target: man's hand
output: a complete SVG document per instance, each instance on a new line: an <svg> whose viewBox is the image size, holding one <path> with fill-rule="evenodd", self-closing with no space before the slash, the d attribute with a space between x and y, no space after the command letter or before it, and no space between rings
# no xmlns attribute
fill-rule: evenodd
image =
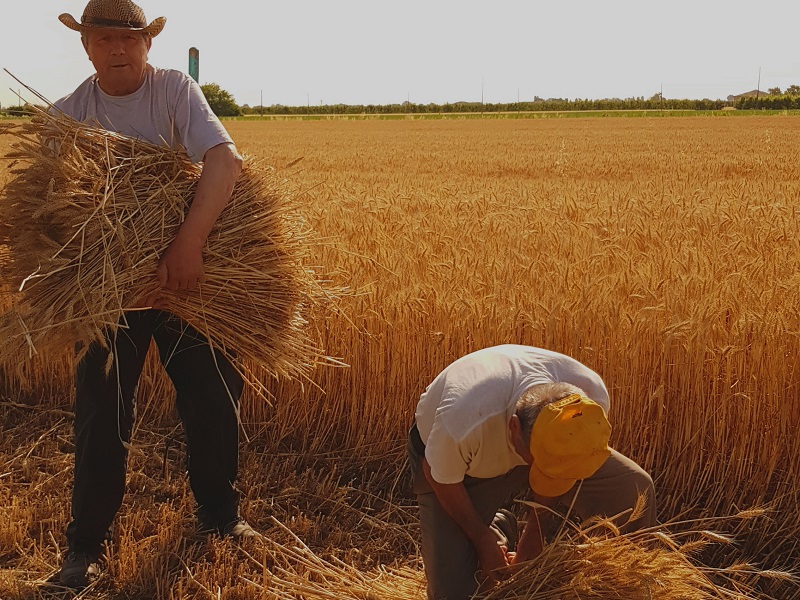
<svg viewBox="0 0 800 600"><path fill-rule="evenodd" d="M509 564L505 548L499 544L497 536L487 526L485 536L482 536L480 540L474 543L477 552L482 574L488 579L488 583L490 587L498 583L510 574L508 570Z"/></svg>
<svg viewBox="0 0 800 600"><path fill-rule="evenodd" d="M158 280L158 288L146 293L133 307L138 308L150 308L160 310L166 309L167 301L163 296L163 289L175 291L186 290L194 290L198 284L205 281L204 265L202 254L202 244L187 242L188 237L182 236L179 230L178 235L163 254L159 262L156 273Z"/></svg>
<svg viewBox="0 0 800 600"><path fill-rule="evenodd" d="M205 281L205 275L202 251L211 229L231 196L233 188L242 167L242 159L233 145L224 143L209 149L204 156L204 164L191 206L175 238L161 257L158 266L157 275L162 288L175 291L196 289L197 285Z"/></svg>
<svg viewBox="0 0 800 600"><path fill-rule="evenodd" d="M535 505L531 505L526 524L519 539L516 552L511 552L507 554L509 565L513 567L536 558L542 552L544 545L544 537L542 532L541 521L544 519L551 518L551 514L545 509ZM537 498L550 507L555 505L554 499L546 498Z"/></svg>
<svg viewBox="0 0 800 600"><path fill-rule="evenodd" d="M520 556L517 552L509 552L505 555L508 561L509 567L517 567L525 562Z"/></svg>
<svg viewBox="0 0 800 600"><path fill-rule="evenodd" d="M183 290L195 290L198 284L205 282L205 276L202 252L202 243L190 240L180 232L164 253L160 259L157 270L157 274L161 287L174 291Z"/></svg>

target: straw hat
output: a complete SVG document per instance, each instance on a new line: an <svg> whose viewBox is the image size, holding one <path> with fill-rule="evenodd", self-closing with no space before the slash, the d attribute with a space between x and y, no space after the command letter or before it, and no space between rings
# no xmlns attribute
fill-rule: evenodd
<svg viewBox="0 0 800 600"><path fill-rule="evenodd" d="M531 434L530 448L533 461L529 475L529 483L534 492L544 497L555 497L564 494L580 479L584 479L594 474L610 455L609 442L611 427L601 406L581 394L572 394L566 398L544 407L534 423Z"/></svg>
<svg viewBox="0 0 800 600"><path fill-rule="evenodd" d="M157 36L162 30L166 22L166 17L158 17L148 24L143 10L136 4L130 0L90 0L84 10L80 23L71 15L67 13L61 14L58 18L65 25L71 29L78 31L95 28L106 28L125 29L142 32L152 37Z"/></svg>

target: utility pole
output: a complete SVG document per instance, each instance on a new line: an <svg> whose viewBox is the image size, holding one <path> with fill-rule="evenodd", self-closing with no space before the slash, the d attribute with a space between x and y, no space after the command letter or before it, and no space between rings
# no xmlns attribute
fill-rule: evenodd
<svg viewBox="0 0 800 600"><path fill-rule="evenodd" d="M760 92L760 86L761 70L761 66L759 66L758 77L758 81L756 91L756 101L758 101Z"/></svg>
<svg viewBox="0 0 800 600"><path fill-rule="evenodd" d="M199 84L199 50L195 47L191 47L189 50L189 74L195 82Z"/></svg>
<svg viewBox="0 0 800 600"><path fill-rule="evenodd" d="M263 116L263 89L261 89L260 92L260 115Z"/></svg>

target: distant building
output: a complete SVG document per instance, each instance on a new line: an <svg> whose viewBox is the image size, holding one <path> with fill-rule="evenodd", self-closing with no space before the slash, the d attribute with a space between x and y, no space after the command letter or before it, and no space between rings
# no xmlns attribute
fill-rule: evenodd
<svg viewBox="0 0 800 600"><path fill-rule="evenodd" d="M769 95L768 93L763 91L757 90L753 90L741 94L735 95L730 95L726 97L729 102L735 102L742 98L756 98L765 97Z"/></svg>

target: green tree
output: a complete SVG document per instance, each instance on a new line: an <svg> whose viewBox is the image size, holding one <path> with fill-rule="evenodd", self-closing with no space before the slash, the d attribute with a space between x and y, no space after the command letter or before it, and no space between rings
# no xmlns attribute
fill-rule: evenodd
<svg viewBox="0 0 800 600"><path fill-rule="evenodd" d="M785 93L790 96L800 96L800 86L799 86L795 84L788 86Z"/></svg>
<svg viewBox="0 0 800 600"><path fill-rule="evenodd" d="M242 114L241 108L237 105L233 96L227 91L223 89L216 83L209 83L200 86L203 93L213 112L218 116L238 116Z"/></svg>
<svg viewBox="0 0 800 600"><path fill-rule="evenodd" d="M777 96L782 94L780 87L775 87L773 88L769 88L768 90L768 94L772 96L772 95Z"/></svg>

